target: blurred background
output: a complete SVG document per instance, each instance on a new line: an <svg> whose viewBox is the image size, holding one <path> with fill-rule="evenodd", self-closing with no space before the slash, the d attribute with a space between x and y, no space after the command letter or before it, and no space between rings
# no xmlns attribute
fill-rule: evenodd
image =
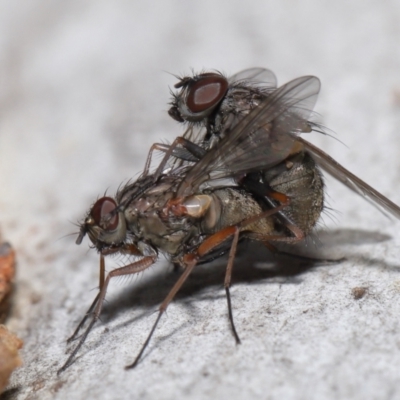
<svg viewBox="0 0 400 400"><path fill-rule="evenodd" d="M98 328L79 361L59 379L54 373L65 358L65 341L95 294L89 290L96 286L98 257L85 243L75 247L74 224L81 219L98 195L115 192L120 184L141 172L149 148L153 142L171 142L183 129L167 115L170 92L178 76L215 68L229 75L250 67L267 67L276 73L280 85L302 75L316 75L322 80L322 91L315 110L340 141L314 134L311 139L344 165L394 201L400 203L398 187L400 164L399 128L400 124L400 3L396 1L302 1L282 0L226 1L82 1L0 1L0 230L3 240L11 242L18 254L15 305L8 325L25 341L23 356L26 365L15 375L7 398L70 398L67 394L97 393L102 398L130 398L129 389L143 398L171 398L171 392L192 399L204 394L236 398L248 393L257 398L365 398L366 393L386 394L398 392L397 372L389 367L398 364L399 343L395 331L399 311L389 295L384 306L370 301L378 321L353 321L364 314L349 294L352 285L376 281L375 293L398 293L400 275L385 263L399 263L398 223L387 219L339 184L328 181L328 205L334 209L333 218L325 217L322 224L336 231L334 243L344 245L347 253L355 245L362 255L345 266L333 266L331 291L344 294L328 317L318 314L322 325L306 338L324 344L321 349L293 347L293 353L286 354L284 342L278 358L271 355L272 337L280 337L284 325L273 326L264 308L280 294L282 279L270 280L268 296L261 280L249 288L243 281L237 288L238 329L243 331L247 306L262 319L265 328L253 327L240 350L234 347L227 328L225 302L220 285L212 287L211 294L219 291L216 329L209 328L207 339L199 326L199 346L209 346L204 359L191 347L187 325L181 326L172 310L162 333L167 339L153 345L163 353L151 352L138 371L126 373L121 367L130 361L150 325L157 302L146 308L147 316L132 324L133 304ZM336 297L320 299L331 270L327 268L301 276L303 287L296 286L296 304L301 303L303 293L317 293L319 297L304 299L304 308L317 302L329 308ZM355 310L340 333L327 334L327 319L333 323L350 308ZM183 306L182 324L211 323L212 318L206 312L195 317ZM370 328L375 341L371 348L368 334L356 343L346 339ZM293 302L280 311L282 320L293 315ZM195 307L211 308L216 300L206 298ZM162 260L155 273L168 275L167 263ZM294 328L287 331L287 343L293 343L298 334ZM303 316L295 324L304 333L303 324L314 324ZM387 322L379 319L383 310L394 317ZM111 324L119 325L107 336L101 332ZM365 326L350 332L348 326L364 322ZM260 299L250 300L260 287ZM388 348L375 352L386 341ZM383 233L389 240L379 243ZM176 360L170 355L180 349ZM215 368L210 377L210 363ZM146 286L145 276L139 283Z"/></svg>

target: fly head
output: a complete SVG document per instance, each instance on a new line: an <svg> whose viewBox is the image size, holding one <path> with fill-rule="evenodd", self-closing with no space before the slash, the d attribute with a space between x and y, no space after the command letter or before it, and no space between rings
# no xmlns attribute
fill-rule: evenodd
<svg viewBox="0 0 400 400"><path fill-rule="evenodd" d="M81 227L79 235L76 241L77 245L81 243L85 235L88 234L89 238L95 247L100 251L112 247L117 247L125 241L127 234L125 219L123 213L117 209L117 203L112 197L102 197L93 204Z"/></svg>
<svg viewBox="0 0 400 400"><path fill-rule="evenodd" d="M224 76L218 73L205 73L191 77L183 77L174 87L179 88L179 92L173 95L173 99L170 110L168 112L171 117L179 122L199 122L210 116L225 96L229 86L228 81Z"/></svg>

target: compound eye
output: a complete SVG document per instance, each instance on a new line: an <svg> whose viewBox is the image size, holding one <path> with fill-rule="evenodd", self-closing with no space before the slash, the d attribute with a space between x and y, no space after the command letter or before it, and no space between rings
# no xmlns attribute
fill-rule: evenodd
<svg viewBox="0 0 400 400"><path fill-rule="evenodd" d="M200 79L191 85L187 98L187 106L191 112L196 113L202 112L217 105L225 95L228 88L228 81L221 75L211 73L200 76Z"/></svg>
<svg viewBox="0 0 400 400"><path fill-rule="evenodd" d="M102 226L103 229L107 231L113 231L118 228L119 220L119 216L120 215L116 214L110 218L105 227L103 226L104 224L103 218L113 211L117 206L115 200L109 197L103 197L96 201L90 213L94 221L97 226Z"/></svg>

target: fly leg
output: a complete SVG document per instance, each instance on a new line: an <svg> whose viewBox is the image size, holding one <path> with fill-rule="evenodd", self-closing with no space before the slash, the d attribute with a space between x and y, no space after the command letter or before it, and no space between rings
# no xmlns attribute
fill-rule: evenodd
<svg viewBox="0 0 400 400"><path fill-rule="evenodd" d="M116 269L110 272L105 279L103 284L95 300L89 309L92 314L92 318L87 328L81 337L78 343L62 367L56 372L59 374L67 369L72 364L77 353L85 341L93 326L98 319L100 315L109 282L111 278L118 276L130 275L138 273L150 267L156 260L156 256L148 256L138 261ZM80 328L86 320L88 316L88 313L81 322L81 324L77 327ZM72 337L76 334L79 329L78 328Z"/></svg>
<svg viewBox="0 0 400 400"><path fill-rule="evenodd" d="M149 172L154 151L160 151L166 154L157 170L160 174L161 173L170 157L174 157L180 159L184 161L194 162L199 161L205 154L207 151L200 146L188 140L183 137L177 137L171 145L167 144L159 143L154 143L150 148L148 155L146 159L145 167L143 173L144 176L147 176ZM155 176L159 176L157 172Z"/></svg>
<svg viewBox="0 0 400 400"><path fill-rule="evenodd" d="M235 234L237 227L233 226L224 229L207 238L193 253L189 253L183 256L182 263L185 268L182 274L160 306L156 320L144 344L132 364L126 366L126 369L134 368L138 363L148 345L159 322L163 314L174 297L195 267L199 259L214 249L230 237Z"/></svg>
<svg viewBox="0 0 400 400"><path fill-rule="evenodd" d="M105 265L104 256L102 253L100 256L100 264L99 285L99 291L91 305L80 322L72 335L67 339L67 343L69 343L74 340L76 339L76 337L95 307L98 301L100 296L100 292L104 284L105 272Z"/></svg>
<svg viewBox="0 0 400 400"><path fill-rule="evenodd" d="M164 158L159 165L154 175L156 180L163 172L165 168L166 164L171 157L175 157L179 158L183 160L193 161L197 161L201 159L205 154L206 150L194 143L188 140L183 137L177 137L171 145L166 149ZM182 152L182 148L187 151ZM183 147L181 148L177 146Z"/></svg>
<svg viewBox="0 0 400 400"><path fill-rule="evenodd" d="M274 208L277 206L277 202L281 204L290 205L290 197L282 193L274 191L266 182L261 183L259 179L259 174L254 173L246 176L238 182L245 188L255 195L261 197L266 204L270 207ZM294 225L293 221L284 213L285 212L280 211L277 214L277 216L281 222L285 224Z"/></svg>
<svg viewBox="0 0 400 400"><path fill-rule="evenodd" d="M146 159L145 167L143 173L144 177L148 175L154 151L161 151L165 153L168 151L169 147L169 145L160 143L154 143L150 148L148 155Z"/></svg>
<svg viewBox="0 0 400 400"><path fill-rule="evenodd" d="M240 228L252 223L262 218L265 218L278 212L286 206L282 205L270 210L268 210L248 219L244 220L237 225L227 227L205 239L202 244L198 247L196 251L187 254L183 256L182 263L185 269L182 274L160 306L157 317L147 338L141 348L133 363L124 368L128 369L136 367L149 343L162 316L173 299L197 264L201 257L205 256L215 248L228 239L233 236L233 241L229 256L226 278L226 290L228 298L228 303L230 319L233 332L238 343L240 343L233 321L232 310L230 302L230 296L229 291L230 279L240 231Z"/></svg>
<svg viewBox="0 0 400 400"><path fill-rule="evenodd" d="M239 239L240 227L244 227L258 219L268 217L274 214L279 214L281 209L282 209L289 203L285 201L285 203L273 209L269 210L257 215L258 216L251 217L241 222L236 228L234 234L233 240L228 258L228 262L225 275L224 286L226 293L228 308L228 314L231 327L236 343L240 344L241 342L234 324L232 308L230 292L231 280L234 259ZM298 240L301 240L300 235ZM300 233L296 231L297 235ZM267 241L265 244L269 244ZM276 194L280 195L279 193Z"/></svg>
<svg viewBox="0 0 400 400"><path fill-rule="evenodd" d="M240 344L241 342L236 330L233 318L230 291L231 279L234 259L236 252L239 236L240 229L236 227L233 240L229 254L228 258L228 262L226 270L224 282L224 286L226 294L228 307L228 314L231 327L236 343Z"/></svg>
<svg viewBox="0 0 400 400"><path fill-rule="evenodd" d="M99 291L97 295L83 318L78 325L76 329L72 335L67 339L67 343L69 343L76 339L77 335L85 323L87 319L92 312L96 305L99 299L100 292L104 284L105 276L105 261L104 256L112 254L118 252L129 255L142 256L141 252L139 250L135 245L131 244L127 244L121 249L110 249L102 250L100 256L99 281Z"/></svg>
<svg viewBox="0 0 400 400"><path fill-rule="evenodd" d="M149 343L158 324L160 320L162 315L165 311L172 300L194 268L198 260L194 260L190 263L186 264L186 268L165 299L159 308L158 315L154 324L146 340L138 354L135 359L133 363L124 368L127 369L134 368L138 363Z"/></svg>

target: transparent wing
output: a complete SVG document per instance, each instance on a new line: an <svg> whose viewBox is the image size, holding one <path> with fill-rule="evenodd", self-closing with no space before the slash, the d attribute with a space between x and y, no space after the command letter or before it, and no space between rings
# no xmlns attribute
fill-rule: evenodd
<svg viewBox="0 0 400 400"><path fill-rule="evenodd" d="M303 144L306 149L313 157L321 168L350 189L370 202L385 214L389 213L395 217L400 219L400 207L387 198L356 176L342 166L326 153L307 141L301 138L297 139Z"/></svg>
<svg viewBox="0 0 400 400"><path fill-rule="evenodd" d="M205 127L201 127L194 125L189 125L188 127L182 136L186 139L191 141L192 142L196 143L201 144L207 131Z"/></svg>
<svg viewBox="0 0 400 400"><path fill-rule="evenodd" d="M291 152L299 133L309 130L308 118L315 104L320 88L320 82L317 77L305 76L294 80L276 90L239 122L225 138L208 152L200 161L190 168L178 190L178 196L185 196L189 195L198 189L200 185L208 181L236 176L243 173L269 168L285 159Z"/></svg>
<svg viewBox="0 0 400 400"><path fill-rule="evenodd" d="M228 78L228 81L230 85L234 84L238 82L247 82L252 83L258 86L264 86L267 88L277 88L277 80L275 74L271 71L265 68L261 68L255 67L257 68L251 68L243 70L235 74Z"/></svg>

